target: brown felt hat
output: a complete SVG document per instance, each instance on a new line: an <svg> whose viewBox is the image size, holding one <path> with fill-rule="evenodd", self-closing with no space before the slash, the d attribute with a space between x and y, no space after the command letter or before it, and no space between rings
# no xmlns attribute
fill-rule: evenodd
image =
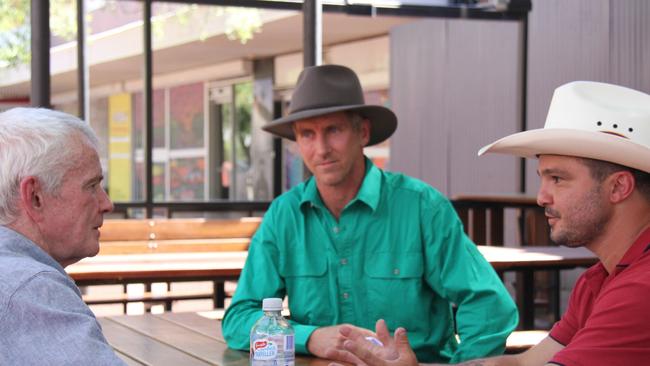
<svg viewBox="0 0 650 366"><path fill-rule="evenodd" d="M315 117L337 112L348 111L355 111L370 121L370 138L367 146L380 143L390 137L397 128L397 119L394 113L388 108L377 105L366 105L364 99L363 92L357 75L349 68L338 65L324 65L305 68L300 75L289 106L289 114L266 125L261 129L274 134L295 141L292 123L296 121Z"/></svg>

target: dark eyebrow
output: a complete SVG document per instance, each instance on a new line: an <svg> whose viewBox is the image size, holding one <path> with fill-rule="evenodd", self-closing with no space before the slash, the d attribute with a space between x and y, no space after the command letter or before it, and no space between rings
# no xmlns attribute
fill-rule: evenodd
<svg viewBox="0 0 650 366"><path fill-rule="evenodd" d="M549 168L542 170L540 173L539 169L537 172L538 176L558 175L566 175L568 172L565 170L560 169L556 168Z"/></svg>

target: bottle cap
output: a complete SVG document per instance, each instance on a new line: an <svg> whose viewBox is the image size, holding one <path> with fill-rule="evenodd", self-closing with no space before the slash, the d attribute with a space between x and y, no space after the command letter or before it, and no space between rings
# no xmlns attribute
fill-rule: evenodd
<svg viewBox="0 0 650 366"><path fill-rule="evenodd" d="M281 311L283 306L282 302L284 301L280 298L267 298L263 299L263 311Z"/></svg>

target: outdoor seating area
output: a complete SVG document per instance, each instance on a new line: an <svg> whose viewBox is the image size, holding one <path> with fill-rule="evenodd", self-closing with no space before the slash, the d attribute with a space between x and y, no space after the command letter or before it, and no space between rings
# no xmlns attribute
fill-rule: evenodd
<svg viewBox="0 0 650 366"><path fill-rule="evenodd" d="M232 291L226 292L225 283L230 280L234 285L243 267L250 239L261 222L259 216L233 220L199 219L107 219L102 227L100 253L97 257L89 258L69 267L68 271L80 286L107 284L120 284L124 286L124 293L113 296L100 295L83 297L89 305L119 303L124 304L136 302L164 304L166 311L171 311L173 302L186 300L211 299L215 309L223 309ZM538 225L531 217L543 215L543 210L535 204L534 198L517 195L460 195L453 198L452 202L463 222L467 233L503 280L505 273L514 273L513 285L520 312L520 330L535 330L535 312L548 312L556 322L560 317L559 304L549 304L549 298L559 303L560 284L549 282L548 277L535 277L536 273L557 273L561 270L587 267L595 263L595 257L589 251L549 246L548 230L537 241L528 233L529 225ZM151 292L151 283L165 283L168 290L172 281L186 282L209 281L214 285L206 291L168 291L156 293ZM504 216L514 220L516 232L511 243L504 241ZM130 295L126 292L126 284L145 283L147 290L144 294Z"/></svg>
<svg viewBox="0 0 650 366"><path fill-rule="evenodd" d="M157 220L107 220L102 231L102 248L98 257L85 260L69 268L70 274L81 286L102 283L132 283L144 280L148 283L166 281L213 281L214 291L199 293L176 293L170 292L159 294L148 293L144 296L122 296L110 298L84 298L89 305L97 304L139 302L164 303L166 311L160 318L176 323L190 315L173 315L171 303L178 301L212 298L215 311L201 314L214 319L214 323L201 323L197 317L191 322L212 333L218 330L217 324L223 315L226 297L233 294L224 292L223 285L226 280L235 282L244 264L249 241L260 222L261 218L247 218L239 220L167 219ZM539 285L533 281L533 274L538 271L558 271L567 269L588 267L597 261L589 251L556 247L528 245L503 245L504 241L493 241L487 246L475 239L482 253L503 279L505 272L518 274L515 281L524 281L516 286L517 297L530 296ZM526 214L524 209L539 211L530 197L493 195L483 197L464 195L452 201L462 218L473 217L466 229L470 235L487 226L492 228L492 237L504 237L503 229L493 225L478 224L478 218L503 217L506 209L514 211L515 217ZM524 300L518 303L521 316L520 330L515 331L508 339L506 352L512 354L523 352L545 337L548 331L533 329L536 305L533 301ZM138 329L157 318L146 316L140 320L129 317L111 316L111 319L131 329ZM115 348L126 356L132 353L137 354L143 350L115 338ZM237 354L223 348L223 339L219 332L217 336L203 352L215 352L216 344L232 357ZM164 342L164 333L137 336L152 337L144 344ZM101 322L108 329L109 341L115 324L108 317ZM487 215L474 213L480 210L491 212ZM485 234L479 234L479 239L486 238ZM472 227L471 223L476 224L479 228ZM220 352L217 357L225 357ZM464 216L463 211L471 213ZM556 319L561 314L555 313Z"/></svg>

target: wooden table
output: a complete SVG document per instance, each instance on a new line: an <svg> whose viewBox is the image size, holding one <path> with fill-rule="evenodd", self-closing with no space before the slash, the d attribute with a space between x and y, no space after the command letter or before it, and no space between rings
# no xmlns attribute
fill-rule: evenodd
<svg viewBox="0 0 650 366"><path fill-rule="evenodd" d="M99 318L105 336L118 355L129 365L154 365L158 366L173 365L193 366L204 365L241 366L248 365L249 359L248 353L227 348L221 330L221 324L214 311L205 313L166 313L159 315L116 316ZM305 356L296 356L296 366L323 366L328 365L329 361Z"/></svg>
<svg viewBox="0 0 650 366"><path fill-rule="evenodd" d="M591 252L585 248L573 248L550 246L509 247L487 246L478 246L479 251L494 268L498 272L555 269L559 270L580 267L588 267L598 262L597 257Z"/></svg>
<svg viewBox="0 0 650 366"><path fill-rule="evenodd" d="M240 274L246 259L247 252L183 253L148 254L142 255L110 255L87 258L76 264L67 267L67 271L79 286L114 283L161 282L184 281L213 281L215 285L215 304L223 304L224 295L223 282L229 280L236 280ZM557 269L557 270L591 266L597 262L596 256L585 248L573 248L542 246L513 248L509 247L478 246L479 250L499 274L508 271L517 271L523 273L523 303L520 309L523 329L534 329L534 312L533 273L537 270ZM556 319L560 317L559 302L553 306Z"/></svg>
<svg viewBox="0 0 650 366"><path fill-rule="evenodd" d="M235 279L239 277L247 256L248 251L238 251L234 252L188 253L160 253L129 255L101 255L90 258L86 258L75 264L68 266L66 270L79 286L128 282L179 281L213 280L213 279L226 280Z"/></svg>
<svg viewBox="0 0 650 366"><path fill-rule="evenodd" d="M148 281L191 280L236 279L240 274L246 259L248 252L240 251L238 252L188 253L143 254L139 255L102 255L85 259L75 264L68 266L66 270L79 286L113 283ZM479 250L497 271L539 270L544 269L565 269L590 266L597 262L596 256L585 248L572 248L544 246L510 248L512 247L477 246Z"/></svg>
<svg viewBox="0 0 650 366"><path fill-rule="evenodd" d="M518 301L522 329L535 329L535 313L534 272L540 270L559 270L590 266L597 263L598 259L594 254L585 248L574 248L547 246L535 246L515 248L484 246L479 246L479 250L491 264L500 276L506 271L518 271L522 276L521 296ZM561 316L559 295L551 303L551 308L556 322Z"/></svg>

